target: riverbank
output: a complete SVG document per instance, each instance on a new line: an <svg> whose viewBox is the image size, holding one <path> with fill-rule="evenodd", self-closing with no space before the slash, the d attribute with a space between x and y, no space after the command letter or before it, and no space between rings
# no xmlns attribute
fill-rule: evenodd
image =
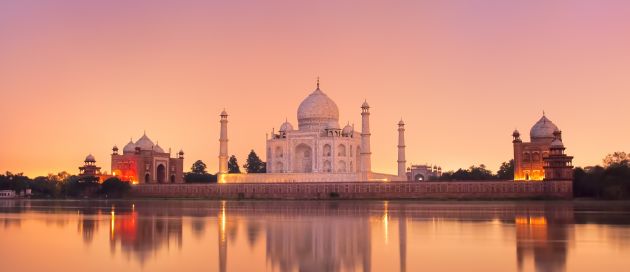
<svg viewBox="0 0 630 272"><path fill-rule="evenodd" d="M390 200L403 199L470 199L481 200L504 199L573 199L572 181L519 182L507 181L458 181L456 182L346 182L324 183L271 183L259 184L253 183L223 184L145 184L132 186L129 196L135 198L192 198L215 199L277 199L298 200L315 199L319 200L332 199L346 200L361 199L386 199Z"/></svg>

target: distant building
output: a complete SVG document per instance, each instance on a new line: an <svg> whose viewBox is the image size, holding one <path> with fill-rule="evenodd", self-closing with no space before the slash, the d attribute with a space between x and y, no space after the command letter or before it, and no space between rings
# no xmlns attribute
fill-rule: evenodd
<svg viewBox="0 0 630 272"><path fill-rule="evenodd" d="M540 181L546 179L547 172L551 171L558 168L558 160L563 161L566 166L571 165L572 157L564 155L564 146L561 139L561 132L557 126L543 114L542 118L530 129L530 142L522 142L519 131L515 130L513 133L514 159L514 180L529 180ZM550 155L553 142L562 145L562 149L561 154L555 154L552 160L547 159ZM555 178L559 175L550 174ZM565 156L561 158L557 155L563 155ZM560 175L566 178L565 174Z"/></svg>
<svg viewBox="0 0 630 272"><path fill-rule="evenodd" d="M544 163L545 179L548 180L573 180L573 175L572 156L567 156L564 152L565 148L562 142L561 131L557 130L553 133L555 138L551 143L549 156L543 158Z"/></svg>
<svg viewBox="0 0 630 272"><path fill-rule="evenodd" d="M16 196L16 194L14 190L0 190L0 198L15 198Z"/></svg>
<svg viewBox="0 0 630 272"><path fill-rule="evenodd" d="M79 180L86 181L98 181L102 182L101 177L101 173L100 171L101 167L97 167L95 157L91 154L90 154L85 158L84 163L84 165L80 167L79 168L80 171L78 177L79 175Z"/></svg>
<svg viewBox="0 0 630 272"><path fill-rule="evenodd" d="M425 164L421 165L411 165L407 170L407 181L425 181L437 179L442 175L442 168L438 166L432 166Z"/></svg>
<svg viewBox="0 0 630 272"><path fill-rule="evenodd" d="M171 158L171 154L164 151L158 144L154 144L145 133L143 136L134 143L132 140L124 146L122 155L118 153L119 150L117 146L112 147L111 164L111 168L112 174L122 180L132 182L133 184L152 183L184 183L183 174L183 160L184 152L180 150L175 158Z"/></svg>

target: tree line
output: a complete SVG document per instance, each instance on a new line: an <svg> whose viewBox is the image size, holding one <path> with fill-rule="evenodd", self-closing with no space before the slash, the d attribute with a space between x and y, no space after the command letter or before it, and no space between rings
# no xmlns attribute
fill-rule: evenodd
<svg viewBox="0 0 630 272"><path fill-rule="evenodd" d="M481 164L478 166L473 165L466 169L461 168L455 171L448 171L443 173L437 180L444 181L471 180L469 181L494 180L514 180L514 160L510 160L501 164L499 169L495 175L491 170L487 169L485 165Z"/></svg>
<svg viewBox="0 0 630 272"><path fill-rule="evenodd" d="M210 183L217 182L217 175L213 174L207 172L207 166L202 160L196 160L191 167L191 171L184 174L184 178L185 182L190 183ZM259 157L254 150L251 150L243 167L247 173L266 173L266 162L262 161ZM228 173L241 173L240 167L237 159L235 155L231 155L228 161Z"/></svg>
<svg viewBox="0 0 630 272"><path fill-rule="evenodd" d="M0 175L0 190L13 190L18 193L23 193L29 188L33 196L49 198L69 198L92 197L110 198L124 197L129 191L131 187L129 183L114 177L99 183L97 177L82 177L63 172L36 177L32 179L20 173L7 172ZM630 199L630 156L624 152L616 152L606 156L603 160L603 166L581 167L574 168L574 197L605 199ZM484 164L454 171L444 172L437 180L446 181L469 180L512 180L514 171L514 160L502 163L496 174L486 168ZM184 174L185 183L217 183L217 176L207 172L207 166L202 160L198 160L191 165L191 171ZM260 159L252 149L246 161L242 166L247 173L266 173L266 163ZM232 155L228 162L228 173L242 173L236 157Z"/></svg>
<svg viewBox="0 0 630 272"><path fill-rule="evenodd" d="M47 176L39 176L32 179L20 173L6 172L0 175L0 190L12 190L19 194L25 194L29 189L34 197L53 198L76 198L87 197L116 198L122 197L126 195L131 187L129 183L114 177L108 179L100 184L97 177L83 177L69 174L65 171L57 174L50 174Z"/></svg>

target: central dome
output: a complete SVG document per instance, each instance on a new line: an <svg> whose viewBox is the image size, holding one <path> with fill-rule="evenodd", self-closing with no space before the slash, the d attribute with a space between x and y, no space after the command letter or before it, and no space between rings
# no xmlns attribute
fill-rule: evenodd
<svg viewBox="0 0 630 272"><path fill-rule="evenodd" d="M334 122L334 123L338 124L339 116L339 111L336 103L325 94L318 88L304 100L300 104L297 112L298 126L300 130L319 130L324 129Z"/></svg>
<svg viewBox="0 0 630 272"><path fill-rule="evenodd" d="M532 140L541 139L553 139L554 137L554 131L558 130L558 127L550 120L545 116L543 115L541 119L531 128L530 133L530 137Z"/></svg>

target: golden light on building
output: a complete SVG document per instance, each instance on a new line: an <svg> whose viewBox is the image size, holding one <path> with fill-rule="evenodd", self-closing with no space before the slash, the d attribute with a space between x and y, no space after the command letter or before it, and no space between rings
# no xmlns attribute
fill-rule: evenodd
<svg viewBox="0 0 630 272"><path fill-rule="evenodd" d="M545 217L543 216L517 216L515 219L515 224L520 225L547 225L547 221Z"/></svg>

